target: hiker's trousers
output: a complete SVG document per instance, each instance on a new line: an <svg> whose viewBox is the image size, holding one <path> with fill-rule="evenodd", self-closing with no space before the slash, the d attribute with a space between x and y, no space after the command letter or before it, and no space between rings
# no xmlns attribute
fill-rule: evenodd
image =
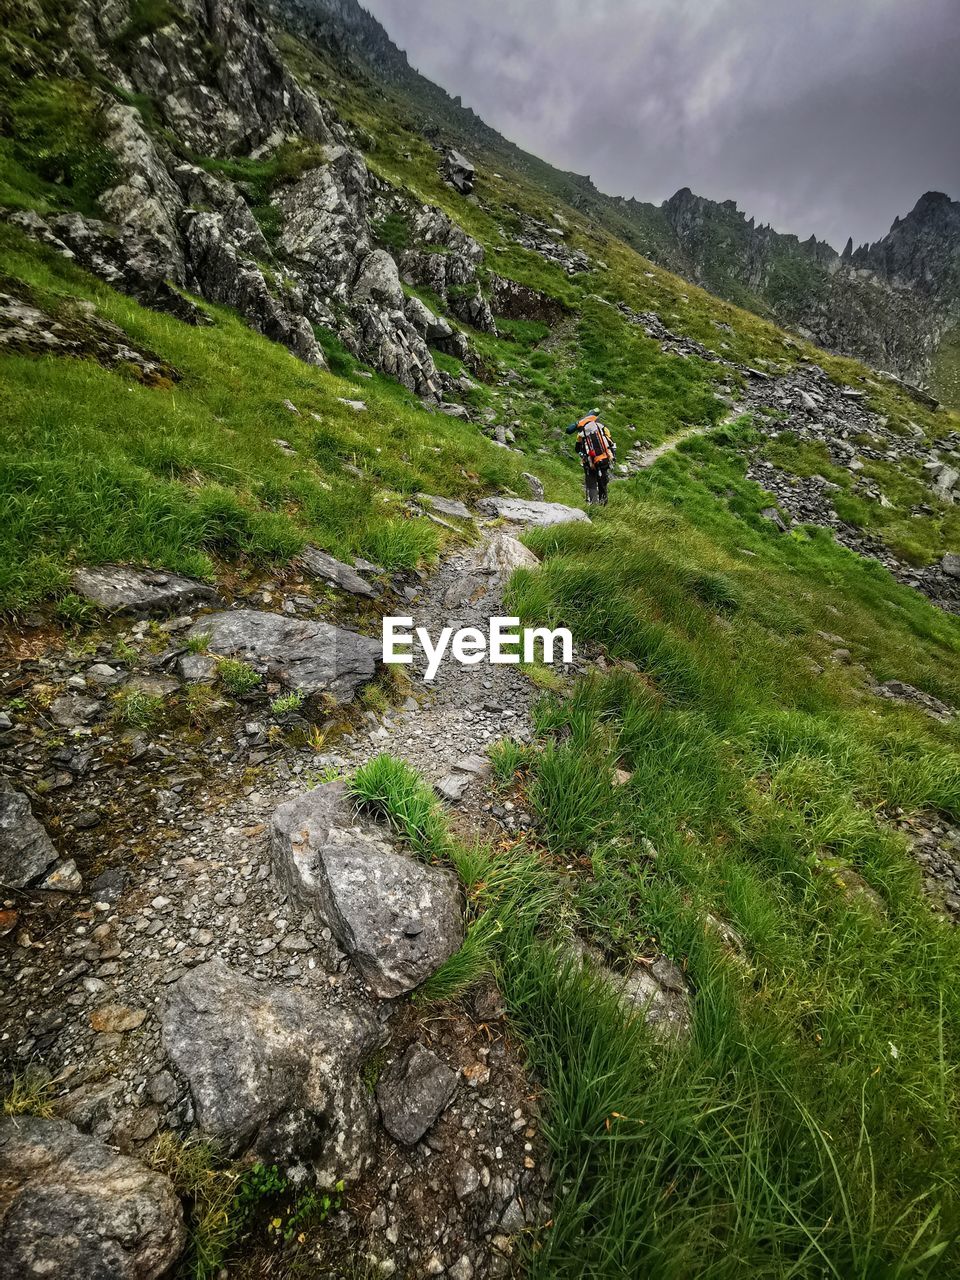
<svg viewBox="0 0 960 1280"><path fill-rule="evenodd" d="M607 491L609 476L609 464L603 463L595 468L586 463L584 467L584 471L586 498L588 504L598 504L607 505Z"/></svg>

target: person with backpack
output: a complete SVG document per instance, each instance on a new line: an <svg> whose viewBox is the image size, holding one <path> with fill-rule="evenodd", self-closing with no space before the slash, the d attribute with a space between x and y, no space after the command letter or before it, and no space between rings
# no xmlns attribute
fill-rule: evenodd
<svg viewBox="0 0 960 1280"><path fill-rule="evenodd" d="M567 434L576 433L575 449L581 459L584 471L586 498L588 504L607 505L607 491L610 468L615 459L616 446L608 429L599 419L599 409L595 409L565 430Z"/></svg>

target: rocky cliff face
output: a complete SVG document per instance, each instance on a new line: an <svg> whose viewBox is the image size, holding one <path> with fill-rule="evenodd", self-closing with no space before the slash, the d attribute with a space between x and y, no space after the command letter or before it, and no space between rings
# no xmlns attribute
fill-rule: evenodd
<svg viewBox="0 0 960 1280"><path fill-rule="evenodd" d="M755 226L730 200L720 203L699 197L684 187L661 206L687 260L689 275L707 288L753 309L763 310L831 350L859 356L873 364L922 383L929 375L930 363L942 339L960 315L960 204L941 193L927 192L905 218L896 220L885 238L854 250L850 242L842 254L814 238L801 242L796 236L780 234L767 226Z"/></svg>
<svg viewBox="0 0 960 1280"><path fill-rule="evenodd" d="M189 0L169 21L137 34L132 6L124 0L101 6L80 0L68 44L73 73L116 87L115 95L101 94L101 104L116 181L99 199L103 220L75 213L42 219L36 212L5 212L11 222L151 306L199 324L210 320L188 295L235 308L253 327L311 364L325 363L316 329L333 331L353 354L397 379L428 404L438 405L455 386L436 366L427 342L467 358L467 339L414 298L405 297L397 260L375 241L374 220L392 209L416 222L418 239L443 250L443 256L407 254L405 279L427 284L442 298L456 285L452 309L469 323L492 330L490 309L472 292L484 250L437 209L421 207L371 174L344 124L290 73L270 37L264 19L248 0ZM139 106L146 100L154 116L148 129Z"/></svg>

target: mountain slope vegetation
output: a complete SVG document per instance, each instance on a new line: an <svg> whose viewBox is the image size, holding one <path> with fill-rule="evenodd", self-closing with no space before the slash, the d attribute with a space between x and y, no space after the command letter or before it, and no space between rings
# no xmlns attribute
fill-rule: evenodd
<svg viewBox="0 0 960 1280"><path fill-rule="evenodd" d="M432 518L424 493L476 503L488 494L527 494L531 472L549 500L580 503L580 472L564 428L596 403L620 445L609 508L591 508L590 521L533 529L523 536L540 566L517 569L504 606L527 622L571 628L580 670L530 673L543 687L528 732L491 744L492 802L530 815L528 828L466 834L408 767L388 759L366 764L352 782L356 796L391 819L419 858L454 870L468 908L466 942L399 1016L474 1028L472 993L492 977L543 1115L552 1175L549 1211L471 1239L479 1276L946 1276L960 1267L960 534L953 490L960 418L639 256L638 213L604 206L484 131L458 138L460 109L440 119L440 134L424 133L423 103L439 114L445 97L399 68L379 78L351 50L385 65L377 34L351 4L315 30L302 11L272 6L121 3L115 12L40 0L11 23L4 39L2 176L0 176L0 608L5 612L3 773L20 780L87 878L103 870L69 821L58 755L81 739L107 756L164 724L163 752L253 738L274 757L244 766L237 794L282 787L343 732L342 709L296 710L290 732L255 671L217 675L219 700L176 689L172 713L118 700L113 722L50 732L63 654L129 659L131 637L76 594L74 569L115 562L187 574L254 608L274 598L306 545L374 565L398 609L446 553L470 543L472 523ZM345 1274L328 1207L280 1243L268 1224L212 1248L195 1202L186 1268L206 1275ZM667 973L675 1034L624 1001L624 984ZM474 188L465 195L447 180L446 142L476 143ZM341 1190L346 1210L386 1257L389 1247L361 1187ZM65 1047L29 1048L71 1096ZM397 691L375 681L363 696L364 733ZM311 620L342 621L343 601L307 597ZM669 241L658 212L643 243L652 256ZM199 810L225 785L215 774L196 784ZM142 631L158 663L169 656L161 629ZM697 428L649 467L642 456Z"/></svg>
<svg viewBox="0 0 960 1280"><path fill-rule="evenodd" d="M472 110L415 71L381 25L357 5L331 0L273 0L272 9L283 21L355 64L401 98L421 131L467 149L494 169L504 166L575 209L658 264L732 302L778 321L830 350L851 355L932 388L946 403L960 408L954 385L953 336L960 314L960 203L939 192L928 192L874 244L838 250L812 236L805 240L755 223L738 209L734 200L714 201L682 188L660 205L601 193L587 176L562 171L522 150L487 125Z"/></svg>

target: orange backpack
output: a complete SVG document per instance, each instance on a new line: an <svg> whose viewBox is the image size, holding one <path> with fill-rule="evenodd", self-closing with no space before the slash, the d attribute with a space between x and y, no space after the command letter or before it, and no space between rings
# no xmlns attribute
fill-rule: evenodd
<svg viewBox="0 0 960 1280"><path fill-rule="evenodd" d="M583 455L593 469L612 460L609 437L605 429L595 416L588 416L577 423L581 430L583 443Z"/></svg>

